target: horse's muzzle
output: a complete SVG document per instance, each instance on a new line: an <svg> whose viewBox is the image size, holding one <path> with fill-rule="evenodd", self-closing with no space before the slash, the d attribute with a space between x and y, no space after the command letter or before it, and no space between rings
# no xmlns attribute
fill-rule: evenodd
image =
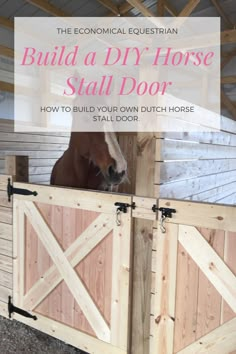
<svg viewBox="0 0 236 354"><path fill-rule="evenodd" d="M113 166L111 164L108 169L105 177L108 183L114 185L122 183L126 177L126 171L124 170L120 172L117 172Z"/></svg>

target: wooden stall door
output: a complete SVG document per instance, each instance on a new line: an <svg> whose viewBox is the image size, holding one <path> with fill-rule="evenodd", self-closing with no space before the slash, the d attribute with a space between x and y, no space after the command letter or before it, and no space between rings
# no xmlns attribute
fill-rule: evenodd
<svg viewBox="0 0 236 354"><path fill-rule="evenodd" d="M14 305L32 313L38 317L36 321L15 314L16 319L62 340L90 353L98 353L123 354L128 353L129 319L129 296L131 232L131 211L120 215L121 226L117 225L115 202L122 202L131 204L131 196L101 193L26 184L16 183L15 187L38 192L37 196L28 196L14 195L14 276L13 297Z"/></svg>
<svg viewBox="0 0 236 354"><path fill-rule="evenodd" d="M157 223L156 238L153 253L153 278L150 345L150 354L171 354L175 353L182 354L236 354L236 260L235 256L236 250L236 207L201 203L193 203L184 201L160 200L158 206L176 209L176 213L171 218L166 220L166 233L162 233Z"/></svg>

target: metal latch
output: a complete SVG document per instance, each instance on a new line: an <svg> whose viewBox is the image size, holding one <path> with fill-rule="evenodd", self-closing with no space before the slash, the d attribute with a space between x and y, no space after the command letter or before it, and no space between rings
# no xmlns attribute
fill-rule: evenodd
<svg viewBox="0 0 236 354"><path fill-rule="evenodd" d="M159 208L155 205L154 204L152 208L153 212L161 211L160 228L163 234L164 233L166 232L166 229L164 225L164 222L166 218L172 218L172 213L176 213L176 209L161 207Z"/></svg>
<svg viewBox="0 0 236 354"><path fill-rule="evenodd" d="M11 300L11 296L9 296L8 304L8 308L9 318L11 318L12 313L16 313L21 315L25 317L31 318L35 320L37 320L37 317L33 315L32 315L28 312L13 305L12 301Z"/></svg>
<svg viewBox="0 0 236 354"><path fill-rule="evenodd" d="M31 191L26 189L16 188L12 186L14 185L11 185L11 181L9 177L8 182L7 189L8 199L9 203L11 200L11 196L14 194L23 195L27 195L25 196L30 195L36 196L39 194L35 191Z"/></svg>
<svg viewBox="0 0 236 354"><path fill-rule="evenodd" d="M136 207L135 202L132 202L132 204L124 203L120 202L116 202L114 205L117 207L116 212L116 220L117 226L120 226L121 224L121 220L120 216L121 212L126 213L127 213L129 207L132 207L130 208L135 209Z"/></svg>

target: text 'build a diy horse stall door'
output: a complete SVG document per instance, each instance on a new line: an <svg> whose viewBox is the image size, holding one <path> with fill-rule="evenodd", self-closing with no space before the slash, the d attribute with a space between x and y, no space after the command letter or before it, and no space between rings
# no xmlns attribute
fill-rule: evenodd
<svg viewBox="0 0 236 354"><path fill-rule="evenodd" d="M16 319L90 353L123 354L128 353L129 317L128 311L129 307L131 227L131 213L130 208L119 216L120 226L117 219L115 203L119 202L131 204L131 197L123 195L114 195L106 193L91 192L45 186L15 183L14 187L25 189L37 192L37 196L14 195L14 272L13 299L14 305L27 311L38 317L36 321L14 314Z"/></svg>

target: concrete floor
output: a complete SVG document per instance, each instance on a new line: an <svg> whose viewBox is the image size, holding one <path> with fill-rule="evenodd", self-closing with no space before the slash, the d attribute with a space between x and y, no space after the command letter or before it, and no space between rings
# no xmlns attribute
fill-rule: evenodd
<svg viewBox="0 0 236 354"><path fill-rule="evenodd" d="M64 343L60 341L41 332L31 328L14 320L11 321L1 316L0 317L0 354L20 354L22 353L27 354L69 354L86 354L78 349Z"/></svg>

